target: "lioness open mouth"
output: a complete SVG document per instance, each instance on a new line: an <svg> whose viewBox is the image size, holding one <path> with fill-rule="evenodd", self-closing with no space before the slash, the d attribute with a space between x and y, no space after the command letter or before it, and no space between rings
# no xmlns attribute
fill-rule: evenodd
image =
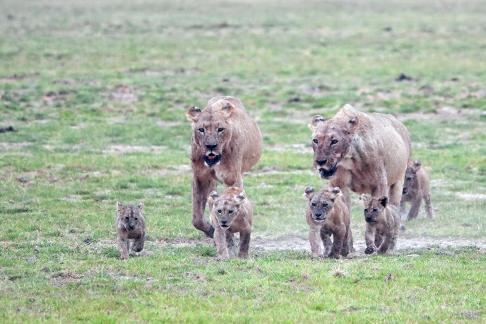
<svg viewBox="0 0 486 324"><path fill-rule="evenodd" d="M334 165L331 169L327 170L323 168L319 168L319 170L318 170L320 174L321 178L325 178L326 179L334 175L337 169L336 165Z"/></svg>
<svg viewBox="0 0 486 324"><path fill-rule="evenodd" d="M204 156L204 163L210 167L215 165L219 163L221 159L221 155L220 154L216 154L212 152L210 152L210 153Z"/></svg>

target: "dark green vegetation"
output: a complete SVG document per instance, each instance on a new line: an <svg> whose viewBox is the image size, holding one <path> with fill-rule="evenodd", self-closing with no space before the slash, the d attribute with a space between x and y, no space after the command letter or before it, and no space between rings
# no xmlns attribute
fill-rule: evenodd
<svg viewBox="0 0 486 324"><path fill-rule="evenodd" d="M204 106L210 96L226 94L240 97L261 127L266 145L261 162L245 179L248 194L256 206L254 236L292 241L292 235L305 237L303 188L309 184L318 187L324 184L311 169L310 131L306 128L311 116L318 113L330 116L347 101L364 110L396 113L405 121L414 139L414 154L431 173L433 202L436 208L436 220L417 219L407 225L406 242L461 240L484 245L486 237L486 120L483 115L486 110L486 8L481 1L334 1L323 3L316 1L205 1L109 1L98 2L42 0L33 2L1 1L0 10L0 127L12 126L18 131L0 133L0 318L1 322L56 320L113 321L117 320L218 321L222 319L241 322L268 321L447 321L485 321L486 255L474 248L449 250L401 250L397 256L361 258L337 261L313 261L302 251L254 251L251 261L214 262L214 247L191 227L189 150L190 127L183 114L190 105ZM145 201L148 228L147 255L124 262L117 259L114 227L115 201ZM361 242L364 228L360 203L355 200L352 225L355 238ZM413 79L396 81L401 72Z"/></svg>

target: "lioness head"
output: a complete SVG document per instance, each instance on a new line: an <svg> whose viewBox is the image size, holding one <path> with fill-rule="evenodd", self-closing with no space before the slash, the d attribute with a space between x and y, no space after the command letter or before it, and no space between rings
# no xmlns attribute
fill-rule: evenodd
<svg viewBox="0 0 486 324"><path fill-rule="evenodd" d="M326 219L330 211L333 209L336 198L341 194L340 188L336 187L329 189L324 189L316 193L312 187L307 187L305 190L305 194L309 201L309 207L311 211L312 219L317 222L324 222Z"/></svg>
<svg viewBox="0 0 486 324"><path fill-rule="evenodd" d="M347 104L343 109L346 113L338 118L334 118L327 120L321 116L314 116L311 122L310 127L313 132L312 146L314 151L314 166L319 172L321 177L326 179L331 177L335 174L338 164L344 157L347 153L351 144L354 134L358 124L358 117L354 108Z"/></svg>
<svg viewBox="0 0 486 324"><path fill-rule="evenodd" d="M246 198L246 196L243 189L235 187L231 187L226 190L224 194L220 196L216 191L211 192L208 198L209 205L211 213L215 216L220 227L225 230L229 228L239 213L240 207L242 203Z"/></svg>
<svg viewBox="0 0 486 324"><path fill-rule="evenodd" d="M365 221L368 223L372 224L377 222L377 220L382 214L388 203L388 199L387 195L382 197L369 197L365 198L364 203L365 207L364 211Z"/></svg>
<svg viewBox="0 0 486 324"><path fill-rule="evenodd" d="M418 160L408 164L406 171L403 188L403 195L406 196L412 193L412 192L417 186L417 172L421 167L421 162Z"/></svg>
<svg viewBox="0 0 486 324"><path fill-rule="evenodd" d="M201 158L208 167L214 166L220 163L227 147L226 147L232 136L232 132L231 117L235 111L238 99L230 97L221 97L210 100L206 108L202 110L196 107L190 108L186 114L188 120L192 122L193 134L193 144L197 145L202 153Z"/></svg>

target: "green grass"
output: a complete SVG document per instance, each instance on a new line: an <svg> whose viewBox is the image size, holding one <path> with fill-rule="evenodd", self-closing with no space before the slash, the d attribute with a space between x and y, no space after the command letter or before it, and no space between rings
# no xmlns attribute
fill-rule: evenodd
<svg viewBox="0 0 486 324"><path fill-rule="evenodd" d="M403 237L410 241L423 239L486 241L486 178L485 87L486 9L481 1L326 1L258 1L254 0L190 2L109 0L98 3L47 0L24 2L6 0L0 6L0 127L13 125L18 132L0 134L0 322L64 321L116 322L120 321L263 322L330 322L452 322L485 320L485 250L467 249L400 250L395 256L312 262L304 251L265 251L253 248L251 260L214 261L215 248L191 226L191 174L189 166L190 128L184 111L192 105L203 106L213 95L238 95L262 129L265 147L261 161L245 178L245 187L255 206L254 237L290 240L293 236L306 237L304 187L325 185L313 171L308 123L312 114L331 116L347 101L366 111L393 113L404 119L413 137L414 157L421 159L432 178L432 198L437 218L431 221L422 217L409 223ZM113 224L116 201L145 201L148 235L147 255L124 262L117 259ZM354 196L352 226L355 240L363 241L362 207ZM412 76L412 81L395 81L400 72ZM171 243L187 238L189 245Z"/></svg>

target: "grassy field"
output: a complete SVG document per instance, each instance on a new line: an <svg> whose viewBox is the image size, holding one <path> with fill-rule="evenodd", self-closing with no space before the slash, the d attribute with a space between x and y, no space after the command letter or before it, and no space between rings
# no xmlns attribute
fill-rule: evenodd
<svg viewBox="0 0 486 324"><path fill-rule="evenodd" d="M482 1L227 1L64 1L56 0L22 1L4 0L0 4L0 127L14 126L16 132L0 133L0 322L74 321L107 322L133 321L248 322L437 322L486 321L486 56L486 8ZM364 110L394 113L402 119L412 134L414 154L430 172L436 220L421 217L407 224L400 249L395 255L319 261L311 260L309 252L291 248L281 251L265 248L265 240L288 242L306 235L304 187L325 185L313 170L308 123L313 114L333 115L345 102ZM246 191L255 205L254 232L255 244L249 260L214 261L215 247L191 226L190 124L185 120L185 110L193 104L202 107L213 95L238 95L261 127L265 146L261 161L245 178ZM144 255L120 261L115 244L114 217L116 201L144 201L149 235ZM364 223L360 204L354 196L352 227L356 241L363 241ZM405 242L437 242L460 241L473 247L439 248L407 248ZM402 72L412 80L396 80Z"/></svg>

